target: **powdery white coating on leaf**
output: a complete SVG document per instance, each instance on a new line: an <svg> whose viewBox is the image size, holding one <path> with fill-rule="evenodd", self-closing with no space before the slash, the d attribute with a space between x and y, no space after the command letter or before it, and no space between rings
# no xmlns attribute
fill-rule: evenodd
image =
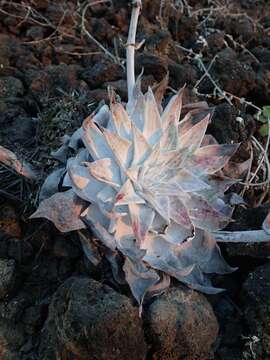
<svg viewBox="0 0 270 360"><path fill-rule="evenodd" d="M160 97L164 90L165 80L155 97L151 89L144 95L140 92L139 85L135 86L133 99L129 102L127 110L112 97L110 108L104 107L93 118L88 117L73 138L72 147L79 143L79 135L90 156L77 157L67 161L67 174L64 180L72 189L42 202L35 216L44 216L52 220L61 231L88 226L107 249L107 258L111 263L115 275L119 278L124 269L125 277L136 300L141 305L145 296L161 292L168 285L170 275L199 291L207 293L215 293L222 290L213 288L206 274L213 273L224 274L234 270L224 261L218 246L211 233L225 227L231 219L232 209L224 200L224 191L235 182L224 177L220 171L228 162L238 145L219 145L213 137L205 134L211 116L206 113L207 107L204 103L190 106L191 113L186 114L183 121L179 122L182 105L182 90L173 97L162 112ZM74 194L87 202L84 213L79 205L74 207ZM92 248L83 239L83 245L89 259L93 256ZM73 205L66 209L67 194L69 200ZM119 269L119 253L124 266Z"/></svg>

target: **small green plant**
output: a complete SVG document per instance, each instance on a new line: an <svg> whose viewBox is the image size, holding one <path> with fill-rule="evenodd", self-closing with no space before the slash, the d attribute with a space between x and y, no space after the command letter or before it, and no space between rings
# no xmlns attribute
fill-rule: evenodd
<svg viewBox="0 0 270 360"><path fill-rule="evenodd" d="M259 129L259 132L262 137L267 136L269 131L270 111L270 107L269 105L263 107L261 112L258 112L256 116L256 120L262 123L262 124Z"/></svg>

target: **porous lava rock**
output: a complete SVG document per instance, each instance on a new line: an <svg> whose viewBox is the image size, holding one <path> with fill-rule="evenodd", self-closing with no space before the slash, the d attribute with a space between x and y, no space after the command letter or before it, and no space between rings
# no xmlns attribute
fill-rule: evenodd
<svg viewBox="0 0 270 360"><path fill-rule="evenodd" d="M16 274L15 261L13 260L0 259L0 299L2 299L6 296L10 294L13 290L15 286L16 280Z"/></svg>
<svg viewBox="0 0 270 360"><path fill-rule="evenodd" d="M116 360L140 360L144 359L146 355L146 346L139 316L138 308L132 306L131 301L125 296L118 293L111 288L96 281L88 278L80 277L72 277L67 280L56 292L50 305L48 318L42 331L41 342L39 353L39 360L51 360L59 358L69 360L100 360L105 359Z"/></svg>
<svg viewBox="0 0 270 360"><path fill-rule="evenodd" d="M270 358L270 264L269 262L264 265L258 267L252 272L248 276L243 286L242 296L246 305L245 312L245 318L248 325L250 336L246 337L248 339L254 355L254 358L261 359L266 359Z"/></svg>
<svg viewBox="0 0 270 360"><path fill-rule="evenodd" d="M193 360L197 359L206 360L210 359L211 348L217 336L219 327L211 306L203 295L195 291L182 286L178 286L169 289L165 294L157 298L150 306L147 312L145 321L147 338L151 345L152 358L155 360L162 360L166 359L175 360L180 360L184 359Z"/></svg>

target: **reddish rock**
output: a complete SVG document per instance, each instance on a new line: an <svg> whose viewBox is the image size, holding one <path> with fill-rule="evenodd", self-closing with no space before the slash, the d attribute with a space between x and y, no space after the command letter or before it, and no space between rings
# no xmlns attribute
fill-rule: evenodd
<svg viewBox="0 0 270 360"><path fill-rule="evenodd" d="M217 336L219 327L211 306L203 295L193 290L187 288L183 286L171 288L163 295L159 297L152 303L147 311L145 324L148 342L151 344L151 352L154 360L163 360L167 359L174 360L186 359L193 360L197 359L206 360L210 359L211 348Z"/></svg>
<svg viewBox="0 0 270 360"><path fill-rule="evenodd" d="M69 279L58 289L53 298L50 306L48 319L43 330L40 349L39 360L54 360L59 357L68 360L99 360L103 359L118 360L141 360L145 359L146 353L146 346L144 340L138 309L132 306L130 300L126 297L116 292L111 288L91 279L79 277L74 277Z"/></svg>

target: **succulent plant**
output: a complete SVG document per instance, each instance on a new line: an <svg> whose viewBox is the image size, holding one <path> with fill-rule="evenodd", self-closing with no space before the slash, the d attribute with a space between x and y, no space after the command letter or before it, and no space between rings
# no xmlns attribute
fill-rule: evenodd
<svg viewBox="0 0 270 360"><path fill-rule="evenodd" d="M66 171L62 185L70 188L63 192L58 192L42 202L38 210L32 217L47 217L62 231L78 230L88 226L108 251L110 256L121 254L125 276L135 298L141 304L146 293L154 293L169 285L169 275L203 292L214 293L221 290L212 287L207 275L212 272L223 274L233 270L223 259L216 241L211 236L211 232L224 228L231 219L232 209L223 199L224 192L234 181L223 176L221 170L228 161L237 148L238 144L219 145L211 135L205 135L210 116L203 111L193 115L194 111L188 112L179 123L182 104L182 90L173 96L163 111L157 102L151 88L144 96L136 86L132 100L126 108L112 97L110 108L105 104L95 116L86 118L82 125L64 145L72 148L78 153L67 160L66 169L60 169L47 180L41 193L43 199L53 179L62 175Z"/></svg>
<svg viewBox="0 0 270 360"><path fill-rule="evenodd" d="M233 208L225 199L224 193L235 181L225 176L222 170L238 147L238 144L219 145L212 136L205 134L211 115L203 106L184 106L191 110L182 117L182 90L173 96L163 111L161 100L167 81L161 83L154 95L151 89L144 95L140 89L140 78L135 85L134 58L136 29L141 5L141 0L134 0L127 46L127 70L128 102L125 107L111 92L110 107L103 105L96 114L88 117L73 135L64 137L62 147L52 155L65 165L55 170L46 180L40 192L40 206L31 218L44 217L52 221L59 230L64 232L90 228L98 241L79 231L83 249L88 259L97 264L100 259L97 244L110 263L115 280L121 283L127 282L137 302L142 305L145 296L155 296L169 286L171 276L193 288L206 293L215 293L223 290L212 286L209 277L211 273L225 274L234 270L223 259L217 241L257 241L270 241L269 216L265 221L262 230L242 232L218 232L230 222ZM74 156L67 157L70 149L74 152Z"/></svg>

